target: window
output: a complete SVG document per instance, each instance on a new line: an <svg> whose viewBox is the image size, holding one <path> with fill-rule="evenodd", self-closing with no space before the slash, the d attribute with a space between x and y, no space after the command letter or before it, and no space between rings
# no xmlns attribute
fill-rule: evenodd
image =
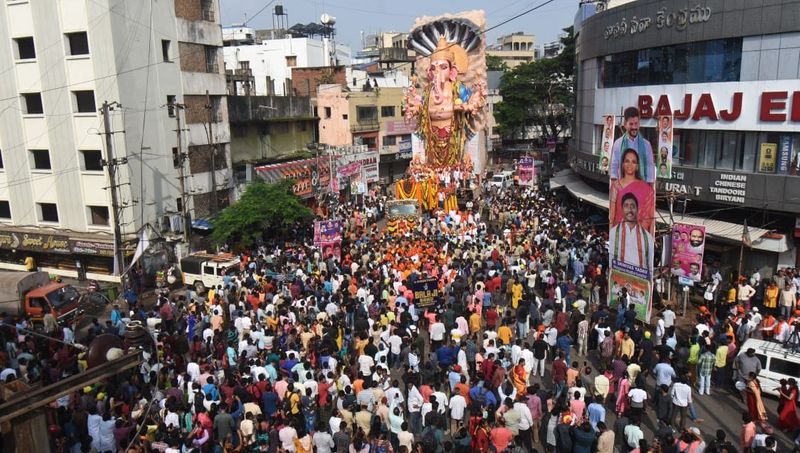
<svg viewBox="0 0 800 453"><path fill-rule="evenodd" d="M214 8L214 4L213 0L201 0L202 16L203 20L212 22L215 21Z"/></svg>
<svg viewBox="0 0 800 453"><path fill-rule="evenodd" d="M330 119L332 114L332 108L330 107L324 107L325 114L325 118L328 119Z"/></svg>
<svg viewBox="0 0 800 453"><path fill-rule="evenodd" d="M35 48L34 41L33 37L22 37L20 38L15 38L14 43L15 59L19 60L34 59L36 58L36 53Z"/></svg>
<svg viewBox="0 0 800 453"><path fill-rule="evenodd" d="M102 155L101 151L97 150L83 150L79 152L81 152L83 159L83 163L82 170L87 171L103 171L103 166Z"/></svg>
<svg viewBox="0 0 800 453"><path fill-rule="evenodd" d="M348 120L348 114L342 114L342 119L344 120Z"/></svg>
<svg viewBox="0 0 800 453"><path fill-rule="evenodd" d="M171 61L170 57L170 53L171 41L169 40L161 40L162 58L163 62L169 62Z"/></svg>
<svg viewBox="0 0 800 453"><path fill-rule="evenodd" d="M59 220L57 205L54 203L37 203L38 209L38 220L41 222L58 222Z"/></svg>
<svg viewBox="0 0 800 453"><path fill-rule="evenodd" d="M601 87L619 87L641 85L674 84L739 81L741 69L742 38L729 38L668 46L624 52L604 57L601 70Z"/></svg>
<svg viewBox="0 0 800 453"><path fill-rule="evenodd" d="M11 219L10 204L8 200L0 200L0 218L5 219Z"/></svg>
<svg viewBox="0 0 800 453"><path fill-rule="evenodd" d="M169 117L175 117L175 110L176 96L174 95L167 95L167 108Z"/></svg>
<svg viewBox="0 0 800 453"><path fill-rule="evenodd" d="M109 208L105 206L89 206L89 219L91 225L100 226L109 226Z"/></svg>
<svg viewBox="0 0 800 453"><path fill-rule="evenodd" d="M215 275L215 268L211 266L203 266L203 270L204 274L209 275Z"/></svg>
<svg viewBox="0 0 800 453"><path fill-rule="evenodd" d="M222 122L222 105L220 96L212 96L211 98L212 122Z"/></svg>
<svg viewBox="0 0 800 453"><path fill-rule="evenodd" d="M357 120L360 122L377 122L377 107L373 106L357 106Z"/></svg>
<svg viewBox="0 0 800 453"><path fill-rule="evenodd" d="M94 93L92 90L84 90L82 91L73 91L73 108L76 113L96 113L96 106L95 102Z"/></svg>
<svg viewBox="0 0 800 453"><path fill-rule="evenodd" d="M395 106L381 106L381 117L394 117L395 115Z"/></svg>
<svg viewBox="0 0 800 453"><path fill-rule="evenodd" d="M776 373L783 374L787 376L796 376L800 375L800 364L786 360L774 357L770 357L769 371Z"/></svg>
<svg viewBox="0 0 800 453"><path fill-rule="evenodd" d="M22 93L23 101L22 106L25 114L30 115L39 115L43 114L43 105L41 95L41 93Z"/></svg>
<svg viewBox="0 0 800 453"><path fill-rule="evenodd" d="M722 143L715 164L715 168L725 170L733 170L735 167L737 158L741 155L740 150L743 148L744 142L741 138L741 133L733 131L724 131L722 134Z"/></svg>
<svg viewBox="0 0 800 453"><path fill-rule="evenodd" d="M287 67L293 67L297 66L297 57L295 56L286 56L286 63Z"/></svg>
<svg viewBox="0 0 800 453"><path fill-rule="evenodd" d="M397 139L396 141L397 137L395 136L384 136L382 141L384 146L389 146L396 145Z"/></svg>
<svg viewBox="0 0 800 453"><path fill-rule="evenodd" d="M2 155L2 151L0 151L0 169L3 169L4 167L3 159Z"/></svg>
<svg viewBox="0 0 800 453"><path fill-rule="evenodd" d="M49 153L49 150L30 150L32 168L38 170L51 170L51 165Z"/></svg>
<svg viewBox="0 0 800 453"><path fill-rule="evenodd" d="M217 59L217 48L214 46L205 46L206 72L209 73L219 73L219 69Z"/></svg>
<svg viewBox="0 0 800 453"><path fill-rule="evenodd" d="M83 55L88 55L89 53L88 37L86 32L75 32L71 33L67 33L66 36L68 48L67 49L68 55L72 56Z"/></svg>
<svg viewBox="0 0 800 453"><path fill-rule="evenodd" d="M372 150L376 149L377 145L377 138L375 137L362 137L362 143L368 147L368 149Z"/></svg>
<svg viewBox="0 0 800 453"><path fill-rule="evenodd" d="M178 169L181 165L181 157L177 147L173 147L172 149L173 167Z"/></svg>
<svg viewBox="0 0 800 453"><path fill-rule="evenodd" d="M239 64L239 69L245 70L249 70L250 68L250 62L248 61L240 61Z"/></svg>

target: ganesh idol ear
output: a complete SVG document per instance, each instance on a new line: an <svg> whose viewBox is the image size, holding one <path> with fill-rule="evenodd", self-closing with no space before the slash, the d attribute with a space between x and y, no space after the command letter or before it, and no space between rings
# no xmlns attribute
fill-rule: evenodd
<svg viewBox="0 0 800 453"><path fill-rule="evenodd" d="M456 81L458 74L458 68L454 65L450 67L449 75L450 81Z"/></svg>

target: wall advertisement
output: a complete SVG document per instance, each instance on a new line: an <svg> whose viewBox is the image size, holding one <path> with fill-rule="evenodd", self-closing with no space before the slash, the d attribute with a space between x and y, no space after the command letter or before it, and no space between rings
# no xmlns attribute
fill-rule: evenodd
<svg viewBox="0 0 800 453"><path fill-rule="evenodd" d="M607 114L603 116L603 123L602 121L603 128L601 140L600 157L598 167L601 172L608 172L609 169L611 148L614 142L615 136L615 115Z"/></svg>

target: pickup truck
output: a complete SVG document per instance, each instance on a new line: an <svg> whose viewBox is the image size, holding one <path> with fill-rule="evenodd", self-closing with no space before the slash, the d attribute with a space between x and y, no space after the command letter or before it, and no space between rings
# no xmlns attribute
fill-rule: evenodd
<svg viewBox="0 0 800 453"><path fill-rule="evenodd" d="M80 305L80 294L75 288L68 284L52 282L47 272L28 272L0 271L0 312L4 312L9 315L26 317L36 327L41 326L45 314L50 312L60 325L68 325L78 320L81 314Z"/></svg>
<svg viewBox="0 0 800 453"><path fill-rule="evenodd" d="M205 293L207 289L214 288L223 284L225 275L230 275L239 270L240 262L238 257L229 253L223 253L214 255L205 253L196 253L185 257L180 260L180 265L184 284L194 287L195 291L200 294Z"/></svg>

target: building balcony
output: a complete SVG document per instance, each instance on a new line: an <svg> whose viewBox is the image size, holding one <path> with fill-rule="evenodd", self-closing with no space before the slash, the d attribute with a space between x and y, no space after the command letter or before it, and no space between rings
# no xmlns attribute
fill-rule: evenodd
<svg viewBox="0 0 800 453"><path fill-rule="evenodd" d="M351 133L359 133L377 131L380 129L380 125L377 119L373 120L360 121L352 125L351 126Z"/></svg>
<svg viewBox="0 0 800 453"><path fill-rule="evenodd" d="M384 62L396 62L411 61L414 59L408 55L408 50L404 48L396 48L393 47L389 48L381 48L379 54L379 61Z"/></svg>
<svg viewBox="0 0 800 453"><path fill-rule="evenodd" d="M315 119L311 107L310 97L304 96L227 96L230 123L250 123L280 120L286 121L292 119Z"/></svg>

